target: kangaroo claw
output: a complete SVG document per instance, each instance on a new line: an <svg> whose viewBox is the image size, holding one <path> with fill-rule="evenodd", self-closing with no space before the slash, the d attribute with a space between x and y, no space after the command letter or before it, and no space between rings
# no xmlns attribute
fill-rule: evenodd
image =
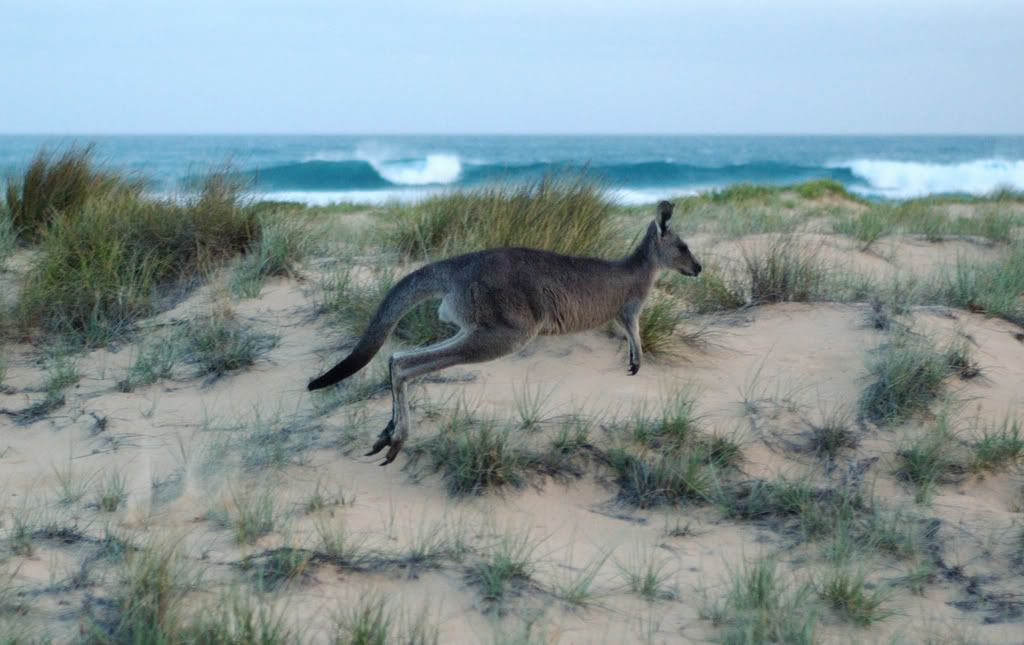
<svg viewBox="0 0 1024 645"><path fill-rule="evenodd" d="M404 441L398 440L391 443L391 446L386 455L384 460L379 466L386 466L394 461L401 449Z"/></svg>
<svg viewBox="0 0 1024 645"><path fill-rule="evenodd" d="M639 372L640 365L636 363L631 363L629 367L629 374L631 375L635 375Z"/></svg>
<svg viewBox="0 0 1024 645"><path fill-rule="evenodd" d="M363 456L372 456L380 452L385 447L393 445L391 437L394 429L394 422L392 420L380 434L377 440L370 451Z"/></svg>

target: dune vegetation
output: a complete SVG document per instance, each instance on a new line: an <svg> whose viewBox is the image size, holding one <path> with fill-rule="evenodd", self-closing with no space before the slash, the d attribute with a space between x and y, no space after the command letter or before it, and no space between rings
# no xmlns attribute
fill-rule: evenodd
<svg viewBox="0 0 1024 645"><path fill-rule="evenodd" d="M625 256L647 228L655 207L623 207L586 174L557 174L529 183L441 193L412 204L318 206L254 201L231 171L214 172L175 199L150 195L144 180L102 166L87 146L40 154L8 183L0 210L0 473L0 643L585 642L1009 642L1024 630L1024 397L1024 196L1006 190L986 197L946 196L897 202L865 200L828 178L791 186L740 185L676 200L675 226L707 269L698 279L662 274L639 322L646 360L637 376L627 376L625 339L612 325L576 336L540 338L514 357L448 369L411 386L412 435L398 462L385 469L361 457L391 415L387 354L451 336L432 302L413 308L369 367L335 388L309 396L304 383L347 353L394 282L426 261L497 246L526 246L610 258Z"/></svg>

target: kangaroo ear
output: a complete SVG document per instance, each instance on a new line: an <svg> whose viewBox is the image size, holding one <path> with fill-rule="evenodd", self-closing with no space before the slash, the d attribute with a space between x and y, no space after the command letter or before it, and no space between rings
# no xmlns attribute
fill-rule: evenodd
<svg viewBox="0 0 1024 645"><path fill-rule="evenodd" d="M671 219L674 207L674 204L668 201L662 200L658 206L658 225L660 234L665 235L667 228L667 222Z"/></svg>

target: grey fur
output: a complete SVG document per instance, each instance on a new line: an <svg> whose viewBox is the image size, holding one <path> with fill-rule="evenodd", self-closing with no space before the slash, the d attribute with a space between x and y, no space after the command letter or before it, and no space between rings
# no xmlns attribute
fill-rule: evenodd
<svg viewBox="0 0 1024 645"><path fill-rule="evenodd" d="M573 333L591 329L613 320L625 330L629 347L629 374L637 374L643 356L638 327L639 314L659 271L669 269L697 277L702 267L682 240L667 226L675 205L663 200L658 206L658 214L632 253L619 261L570 256L529 248L500 248L466 254L430 264L404 277L387 295L358 344L347 358L308 385L311 391L333 384L360 370L376 354L405 312L422 300L441 296L439 317L460 327L457 335L431 346L393 354L389 362L393 399L393 416L367 456L390 447L382 466L392 462L408 437L409 413L406 384L415 377L460 364L484 362L518 351L538 335Z"/></svg>

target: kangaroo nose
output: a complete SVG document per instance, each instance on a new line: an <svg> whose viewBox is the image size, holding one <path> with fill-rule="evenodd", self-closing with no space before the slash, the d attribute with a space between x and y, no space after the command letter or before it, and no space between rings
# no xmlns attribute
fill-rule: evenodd
<svg viewBox="0 0 1024 645"><path fill-rule="evenodd" d="M695 262L695 276L700 274L702 271L702 266L699 262Z"/></svg>

